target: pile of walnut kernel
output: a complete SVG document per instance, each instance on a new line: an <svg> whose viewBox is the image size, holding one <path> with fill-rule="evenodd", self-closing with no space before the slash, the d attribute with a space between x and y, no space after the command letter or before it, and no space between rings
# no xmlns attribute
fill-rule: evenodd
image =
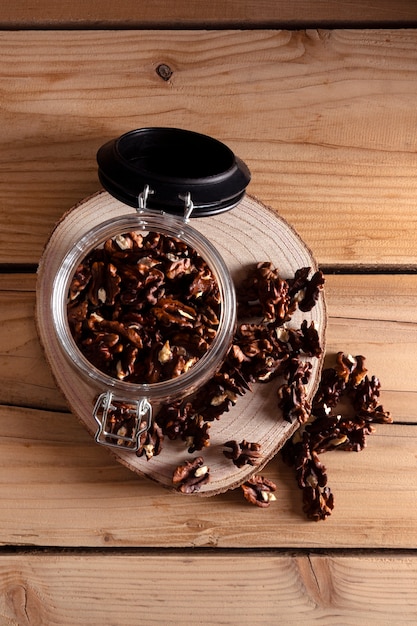
<svg viewBox="0 0 417 626"><path fill-rule="evenodd" d="M366 437L375 431L374 423L392 423L392 417L379 402L380 390L380 380L375 376L369 377L364 365L365 357L361 355L355 357L339 352L336 357L334 366L323 369L319 386L313 400L309 418L284 446L281 451L284 461L294 468L298 487L302 490L303 510L307 518L317 521L325 519L330 515L334 505L334 497L327 483L327 474L326 469L319 459L319 454L332 450L361 451L366 445ZM343 402L343 415L336 410L341 408Z"/></svg>
<svg viewBox="0 0 417 626"><path fill-rule="evenodd" d="M374 432L373 423L392 423L392 418L379 402L380 382L376 376L368 377L362 354L355 357L338 352L334 366L323 370L318 389L311 404L306 400L305 387L310 377L311 363L304 357L317 358L323 354L315 327L304 320L299 330L290 329L285 326L297 306L302 311L308 311L315 305L324 282L321 272L317 272L308 280L310 268L304 268L296 272L294 279L284 280L270 263L260 263L251 272L239 290L239 317L262 317L257 323L240 323L232 347L218 377L217 398L230 388L230 379L237 389L240 380L239 394L243 394L255 382L266 382L278 376L284 376L285 382L278 388L277 403L285 420L300 422L300 427L280 451L286 463L294 468L298 486L302 490L303 510L307 518L315 521L327 519L334 506L334 497L327 483L327 472L318 455L326 451L335 450L361 451L366 445L366 436ZM209 469L205 464L202 456L175 469L173 483L182 493L192 493L209 481ZM265 508L275 500L276 485L266 477L255 474L242 485L243 495L252 504ZM225 442L223 455L239 467L248 464L254 466L262 460L261 445L255 442ZM341 401L350 406L343 416L336 412ZM228 410L233 396L227 393L223 410Z"/></svg>
<svg viewBox="0 0 417 626"><path fill-rule="evenodd" d="M95 367L111 377L134 384L150 384L173 379L188 371L208 349L215 337L218 329L221 303L218 283L208 265L197 252L179 239L152 232L147 233L131 232L106 240L103 247L92 250L77 268L70 284L67 312L71 333L79 349Z"/></svg>
<svg viewBox="0 0 417 626"><path fill-rule="evenodd" d="M303 321L298 329L287 327L295 311L308 312L315 306L324 284L323 274L308 267L297 270L292 278L284 279L270 262L263 262L250 269L242 284L237 286L238 308L238 325L230 348L219 371L192 396L162 406L155 416L150 429L141 435L138 456L145 456L149 460L161 453L165 437L171 440L182 439L190 455L210 445L210 424L233 406L256 383L266 383L279 377L284 379L277 392L277 416L302 425L282 450L283 459L295 470L297 483L303 494L303 510L308 519L323 520L330 514L334 504L325 469L317 456L322 452L335 449L360 450L365 446L365 436L373 432L372 422L392 422L391 417L378 402L380 383L376 377L368 378L363 356L352 357L339 353L334 367L323 370L319 388L311 404L307 401L306 386L311 376L311 359L323 357L318 333L314 323ZM102 249L95 249L77 269L69 293L68 316L71 330L78 347L95 366L119 380L136 383L151 383L176 377L193 365L209 347L216 334L221 305L217 283L206 263L197 253L178 240L155 233L128 233L107 241ZM173 486L182 493L194 493L210 480L210 471L201 455L184 462L173 470ZM262 462L261 445L255 442L233 441L224 442L224 456L238 467L248 464L255 467ZM276 499L274 482L255 474L242 485L243 495L251 503L264 508ZM126 431L130 426L120 407L113 420L114 432ZM352 410L349 417L342 417L334 411L342 397L349 400Z"/></svg>
<svg viewBox="0 0 417 626"><path fill-rule="evenodd" d="M298 330L287 326L297 308L303 312L311 311L318 299L325 280L319 270L309 278L312 268L306 267L298 270L292 279L283 279L276 268L268 261L251 268L242 284L237 287L238 309L238 326L230 349L221 368L211 381L201 388L196 396L164 406L155 419L161 433L173 439L180 437L186 442L190 453L208 446L210 422L221 417L255 383L266 383L280 377L285 381L278 387L277 400L277 417L282 415L288 421L306 422L310 415L310 405L307 399L306 386L311 376L312 364L305 357L319 358L322 354L318 332L314 322L309 325L305 319ZM183 493L194 493L210 480L209 470L201 456L180 466L174 471L173 482L176 488ZM223 455L239 468L247 464L255 467L263 461L260 443L243 441L239 443L233 440L224 443ZM267 507L275 498L276 486L267 478L256 475L242 485L244 496L249 502L260 507ZM147 442L152 435L147 433Z"/></svg>
<svg viewBox="0 0 417 626"><path fill-rule="evenodd" d="M321 272L317 272L309 279L310 268L299 269L293 279L283 280L271 263L260 263L249 271L247 277L237 289L239 322L230 348L219 371L193 396L163 406L155 418L155 424L162 434L171 439L181 438L186 444L190 453L201 450L210 444L209 430L211 422L218 419L248 391L253 383L266 383L278 377L284 377L285 381L279 388L277 404L287 420L305 421L309 415L309 406L306 396L306 386L311 374L311 363L302 359L301 355L319 358L322 353L318 333L314 323L308 324L304 320L299 329L290 329L285 326L298 306L301 311L309 311L316 302L324 282ZM187 492L187 485L182 485L181 491ZM152 432L148 432L147 440L152 437Z"/></svg>

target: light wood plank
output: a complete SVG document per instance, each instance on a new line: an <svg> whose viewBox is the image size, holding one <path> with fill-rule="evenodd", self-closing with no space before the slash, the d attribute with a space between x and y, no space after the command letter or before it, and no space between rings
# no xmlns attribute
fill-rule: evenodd
<svg viewBox="0 0 417 626"><path fill-rule="evenodd" d="M391 411L395 421L417 423L417 379L415 362L417 329L417 275L356 275L352 276L328 275L326 279L326 295L329 317L327 336L328 364L334 354L341 350L353 354L365 354L369 371L381 378L382 388L381 398L387 409ZM39 343L34 322L35 277L30 275L0 275L0 366L3 384L0 388L0 403L46 409L67 410L66 402L57 389L43 356Z"/></svg>
<svg viewBox="0 0 417 626"><path fill-rule="evenodd" d="M413 0L399 0L394 4L389 0L369 0L365 4L358 0L347 1L319 0L313 4L307 0L282 0L278 2L271 0L233 0L223 4L217 0L204 4L196 0L183 0L165 3L160 0L151 0L147 2L130 0L117 4L97 0L87 3L76 0L62 0L58 3L48 0L36 4L24 0L18 3L7 5L3 8L0 23L1 27L19 27L84 26L95 27L99 25L148 27L159 26L171 27L186 26L200 27L213 26L220 27L225 24L248 27L256 27L260 25L279 26L285 25L290 26L341 24L405 24L417 21L417 10Z"/></svg>
<svg viewBox="0 0 417 626"><path fill-rule="evenodd" d="M326 275L325 291L326 289L328 312L330 317L340 319L344 318L353 321L363 319L378 322L391 321L417 324L417 275L395 274L371 274L367 275L353 274Z"/></svg>
<svg viewBox="0 0 417 626"><path fill-rule="evenodd" d="M0 389L0 402L17 405L43 408L67 410L65 400L55 385L52 375L44 357L37 335L34 317L35 295L35 277L26 275L6 275L0 277L3 287L0 293L0 370L2 374L2 383ZM22 285L22 291L16 291L16 285Z"/></svg>
<svg viewBox="0 0 417 626"><path fill-rule="evenodd" d="M366 354L369 371L380 376L383 387L382 401L396 421L410 424L378 425L376 434L368 438L368 448L359 454L338 452L323 455L336 501L335 512L326 522L317 524L306 521L301 511L301 500L292 471L277 458L265 467L264 474L278 484L278 499L266 512L248 505L238 490L211 499L179 496L135 475L119 464L102 448L96 445L71 413L59 412L67 406L55 387L42 356L33 321L34 275L1 275L0 280L0 333L2 381L1 394L3 403L36 406L54 411L5 406L0 409L0 486L3 502L0 512L0 544L75 546L119 546L324 547L413 548L417 543L416 392L415 360L417 276L327 276L326 290L330 317L328 332L328 352L344 351ZM404 308L396 309L392 302L406 300Z"/></svg>
<svg viewBox="0 0 417 626"><path fill-rule="evenodd" d="M417 191L416 78L417 30L383 30L236 31L2 32L0 39L0 68L2 95L0 165L0 190L1 196L0 263L37 263L50 230L65 210L99 188L95 160L96 149L106 141L136 127L154 125L177 126L206 133L226 142L251 167L253 178L248 191L281 213L299 232L321 264L367 264L417 266L417 236L415 202ZM164 62L174 71L167 83L159 77L155 69Z"/></svg>
<svg viewBox="0 0 417 626"><path fill-rule="evenodd" d="M417 275L332 275L326 276L326 290L329 319L326 351L329 356L326 362L331 364L333 355L340 350L354 355L363 354L367 359L366 364L370 374L374 374L380 378L382 387L381 400L387 409L391 410L395 421L417 423L417 414L413 407L416 403L417 389L413 381L417 377L416 362L417 347L416 343L417 303Z"/></svg>
<svg viewBox="0 0 417 626"><path fill-rule="evenodd" d="M375 434L368 438L368 447L359 453L337 451L321 456L328 470L329 482L335 497L335 511L325 522L314 523L305 519L301 506L301 494L296 486L293 471L284 464L279 455L261 472L277 484L277 500L266 510L248 504L239 489L209 498L179 495L136 475L116 462L105 449L95 444L72 415L10 407L0 407L0 486L2 497L0 516L0 543L4 545L127 547L264 547L413 548L417 541L417 485L416 458L417 434L415 426L395 425L379 425Z"/></svg>
<svg viewBox="0 0 417 626"><path fill-rule="evenodd" d="M92 626L135 626L139 623L168 625L255 624L270 626L277 624L316 624L333 626L335 622L355 626L366 624L391 625L394 613L395 624L414 623L417 617L416 587L417 579L417 558L413 555L378 557L294 555L269 553L239 554L180 554L68 555L0 555L0 619L3 626L50 624L56 626L72 626L88 624Z"/></svg>

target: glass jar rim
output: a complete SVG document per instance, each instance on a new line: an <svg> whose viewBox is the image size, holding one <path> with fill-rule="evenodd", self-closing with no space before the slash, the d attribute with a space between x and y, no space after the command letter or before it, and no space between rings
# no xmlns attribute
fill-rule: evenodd
<svg viewBox="0 0 417 626"><path fill-rule="evenodd" d="M204 235L177 216L147 211L108 220L94 227L86 233L65 253L59 270L55 277L52 290L51 301L53 324L61 347L74 367L88 379L93 381L105 390L109 389L130 398L146 397L151 401L167 401L190 393L209 379L220 366L231 343L236 323L236 297L232 279L225 263L217 249ZM119 380L106 374L94 366L80 351L70 331L67 314L67 297L69 285L75 270L89 252L98 247L110 238L130 231L158 232L169 237L178 239L194 249L206 262L215 276L220 292L221 302L219 326L216 334L206 353L186 372L175 378L155 383L131 383Z"/></svg>

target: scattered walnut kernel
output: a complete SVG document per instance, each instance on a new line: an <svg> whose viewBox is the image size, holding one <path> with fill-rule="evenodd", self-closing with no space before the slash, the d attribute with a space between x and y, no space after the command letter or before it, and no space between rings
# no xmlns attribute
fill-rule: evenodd
<svg viewBox="0 0 417 626"><path fill-rule="evenodd" d="M270 506L270 503L276 500L276 497L274 493L276 490L276 485L271 480L259 475L255 475L241 485L245 499L252 504L253 504L262 508L266 508Z"/></svg>
<svg viewBox="0 0 417 626"><path fill-rule="evenodd" d="M279 376L284 377L284 383L278 388L278 405L287 421L299 421L301 427L281 450L283 458L295 471L298 486L302 490L303 510L307 518L315 521L327 519L334 507L334 497L327 483L327 472L318 455L331 450L361 451L366 445L366 437L375 431L374 423L392 423L392 417L379 402L380 382L376 376L368 377L364 356L337 353L334 366L323 370L319 386L312 403L307 402L306 388L311 374L311 363L304 357L321 358L322 354L317 328L304 320L299 329L288 328L294 310L309 311L316 303L324 283L322 272L315 272L309 280L310 267L300 268L291 279L284 280L270 262L256 264L238 290L239 323L231 347L218 373L193 396L161 406L149 431L141 435L138 456L145 455L148 460L160 453L164 435L171 439L182 438L191 453L209 446L209 423L218 419L248 391L253 383L265 383ZM155 233L143 236L139 233L129 233L107 240L102 250L97 250L76 269L68 294L68 319L75 341L94 365L117 378L131 382L155 382L179 375L190 367L206 351L216 334L220 305L217 283L202 258L182 243ZM173 474L173 484L179 492L189 494L197 491L210 480L210 471L200 456L177 467ZM244 496L250 503L266 509L275 498L276 484L256 474L242 485ZM260 444L233 440L225 443L224 455L238 467L257 464L261 458ZM130 413L122 407L110 417L111 432L121 437L131 434ZM339 415L334 411L342 398L350 400L351 415Z"/></svg>
<svg viewBox="0 0 417 626"><path fill-rule="evenodd" d="M225 443L224 446L232 450L224 450L223 453L226 458L231 459L234 464L235 465L240 468L247 464L252 466L256 465L261 457L261 445L254 442L250 443L244 440L239 444L234 439Z"/></svg>
<svg viewBox="0 0 417 626"><path fill-rule="evenodd" d="M328 486L326 469L320 462L318 454L335 449L351 451L361 451L366 445L366 437L375 431L373 422L392 423L392 416L379 404L380 382L376 377L369 378L364 364L366 359L361 355L355 357L339 352L336 356L334 367L323 370L320 383L312 403L311 416L304 425L283 447L281 453L287 464L294 467L299 488L303 491L303 510L308 518L317 521L329 516L334 506L333 496ZM339 402L344 397L350 400L350 413L343 415L333 413Z"/></svg>
<svg viewBox="0 0 417 626"><path fill-rule="evenodd" d="M188 369L208 348L215 336L219 321L220 306L218 286L205 262L184 244L158 234L129 233L107 240L102 250L97 250L77 268L69 292L68 317L75 340L94 365L125 382L156 382L177 376ZM303 320L299 329L287 326L295 309L309 311L316 303L324 282L321 272L317 272L309 279L311 268L307 267L297 271L292 279L283 279L272 263L258 263L238 290L238 324L231 347L218 372L192 396L161 405L149 431L141 435L138 456L145 455L148 460L160 453L164 435L172 440L182 438L191 454L208 446L210 423L222 416L256 383L264 384L278 377L285 381L278 390L277 406L287 421L308 422L312 410L305 391L313 369L309 358L321 358L322 350L316 325ZM172 482L181 493L193 493L209 480L209 471L200 456L175 468ZM258 464L262 459L260 444L253 442L226 441L224 455L238 467ZM262 507L267 507L274 498L275 484L262 477L256 477L245 483L245 497ZM372 388L376 394L376 382Z"/></svg>
<svg viewBox="0 0 417 626"><path fill-rule="evenodd" d="M303 321L299 330L285 327L285 332L280 332L283 322L289 320L292 313L297 307L296 295L307 286L310 268L305 268L292 279L286 281L279 276L278 270L269 263L262 263L253 268L239 290L239 315L244 315L245 320L238 325L231 347L218 373L192 397L168 407L163 407L156 419L165 434L171 438L181 437L185 442L190 440L186 433L188 420L208 422L218 419L249 389L252 383L264 383L282 375L287 381L280 393L278 405L288 421L298 420L302 423L308 419L310 407L306 399L306 386L310 376L311 365L305 361L305 357L319 358L323 354L316 326ZM208 434L206 430L204 438L194 438L192 451L208 445ZM245 321L251 316L258 315L259 311L264 311L265 321ZM318 295L323 283L322 277L313 281Z"/></svg>
<svg viewBox="0 0 417 626"><path fill-rule="evenodd" d="M310 280L308 278L311 268L309 267L302 268L296 272L293 279L286 280L281 277L278 270L269 262L263 262L257 264L250 272L247 278L242 284L238 292L239 303L242 317L263 315L265 320L274 321L276 325L281 325L290 319L292 314L297 307L304 312L310 311L316 304L324 284L323 274L319 271L315 272Z"/></svg>
<svg viewBox="0 0 417 626"><path fill-rule="evenodd" d="M140 435L139 444L139 448L135 455L140 457L145 454L148 461L152 458L160 454L162 448L162 444L164 437L161 429L153 422L150 428L146 431Z"/></svg>
<svg viewBox="0 0 417 626"><path fill-rule="evenodd" d="M204 484L208 483L210 478L209 473L209 468L204 463L204 458L200 456L190 461L185 461L183 465L178 466L174 471L172 481L177 490L185 494L190 494L199 490Z"/></svg>

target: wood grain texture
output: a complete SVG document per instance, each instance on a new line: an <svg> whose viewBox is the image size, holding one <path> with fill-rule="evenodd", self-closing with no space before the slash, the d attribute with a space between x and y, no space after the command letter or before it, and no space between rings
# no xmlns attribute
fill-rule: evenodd
<svg viewBox="0 0 417 626"><path fill-rule="evenodd" d="M415 623L417 612L415 590L417 582L417 560L413 554L378 556L279 555L262 552L255 554L163 554L86 555L80 554L44 554L0 555L0 621L5 626L49 624L71 626L136 626L139 622L151 625L174 625L251 624L267 626L282 624L316 624L332 626L337 622L349 626L368 624L390 626L395 606L395 624ZM102 574L111 571L111 576Z"/></svg>
<svg viewBox="0 0 417 626"><path fill-rule="evenodd" d="M99 189L94 152L107 140L133 128L149 125L178 126L210 134L227 143L250 166L253 176L249 191L293 224L321 264L332 267L417 268L416 165L417 30L316 30L333 24L415 24L417 5L413 0L317 0L203 3L192 0L111 3L107 1L22 2L2 6L0 27L14 30L0 32L0 73L2 141L0 147L0 270L18 271L38 262L52 227L68 208ZM68 409L52 378L39 345L34 324L34 275L0 273L0 490L0 623L6 626L47 625L214 624L256 624L385 625L417 623L417 432L416 334L417 274L327 276L326 292L330 317L327 348L329 360L336 350L366 354L368 370L382 379L384 405L394 414L394 425L379 425L361 453L332 452L323 456L336 506L327 522L315 524L304 519L293 473L277 456L262 472L277 483L277 500L265 511L247 504L239 489L208 499L184 498L130 472L94 443ZM311 30L174 30L198 26L203 28L276 26ZM165 82L156 70L162 62L173 70ZM122 29L117 32L82 30L97 27ZM123 29L164 27L171 30L127 30Z"/></svg>
<svg viewBox="0 0 417 626"><path fill-rule="evenodd" d="M163 26L168 28L183 27L221 27L225 25L233 25L238 27L253 28L263 25L279 27L283 25L297 27L308 25L367 24L381 25L386 24L406 25L417 21L417 9L413 0L397 0L394 4L389 0L368 0L365 4L359 0L319 0L313 3L306 0L233 0L223 3L218 0L208 3L202 3L197 0L179 0L167 2L160 0L141 1L129 0L117 4L106 0L97 0L87 3L77 0L62 0L58 3L48 0L36 3L24 0L18 3L7 4L3 7L0 22L0 27L26 28L31 27L95 27L102 26L125 27L146 27L151 28Z"/></svg>
<svg viewBox="0 0 417 626"><path fill-rule="evenodd" d="M331 361L332 356L340 350L353 354L364 354L367 358L367 368L381 379L383 401L392 413L395 421L417 423L417 410L416 406L417 382L415 359L416 347L417 275L355 275L349 276L327 275L325 285L329 319L327 338L327 364ZM62 411L68 409L65 401L55 385L39 344L34 321L35 293L35 275L0 275L0 360L3 384L0 388L0 403L36 408Z"/></svg>
<svg viewBox="0 0 417 626"><path fill-rule="evenodd" d="M416 276L327 276L326 290L329 313L328 356L339 350L366 355L369 371L382 379L382 402L392 413L397 424L377 427L377 433L368 438L368 448L359 454L336 452L323 455L337 506L331 518L322 524L309 523L302 517L300 496L291 470L278 458L268 464L263 473L278 484L278 501L265 511L247 505L238 489L205 501L175 495L145 479L141 479L114 461L106 451L95 444L73 416L66 412L66 404L57 391L45 362L37 339L33 316L35 277L26 275L2 275L0 279L0 336L2 372L1 402L15 406L3 406L0 411L1 479L3 505L0 515L1 539L2 544L124 547L128 546L311 547L337 547L411 548L416 545L416 462L417 432L415 356L417 285ZM39 407L35 411L18 405Z"/></svg>
<svg viewBox="0 0 417 626"><path fill-rule="evenodd" d="M1 222L0 263L36 263L53 225L67 209L98 189L95 152L107 140L133 128L152 125L176 126L206 133L226 142L251 167L253 178L248 191L282 215L294 226L321 264L367 264L417 266L416 213L417 178L416 94L417 30L384 30L236 31L139 31L3 32L0 36L0 70L2 94L0 164ZM174 71L168 81L162 80L155 70L163 62Z"/></svg>
<svg viewBox="0 0 417 626"><path fill-rule="evenodd" d="M333 452L323 456L336 502L334 514L324 523L309 523L303 518L300 495L291 470L278 458L269 463L263 473L278 484L278 499L266 512L248 505L238 490L205 500L177 496L145 479L139 478L113 460L104 449L96 445L74 417L66 411L66 403L56 389L38 343L33 317L35 277L26 275L2 275L0 279L0 336L2 373L1 402L11 405L0 409L1 483L3 506L0 512L1 544L122 547L133 546L189 547L194 546L243 547L329 547L413 548L417 541L416 463L417 433L415 353L416 331L417 278L413 275L393 276L327 276L326 293L329 312L328 341L328 360L337 350L366 355L369 372L382 378L382 402L392 413L397 424L376 427L376 433L368 438L368 447L360 453ZM35 411L18 405L39 407Z"/></svg>
<svg viewBox="0 0 417 626"><path fill-rule="evenodd" d="M197 547L246 548L279 547L414 548L417 541L417 473L416 458L417 434L415 425L379 425L368 441L368 447L360 453L334 451L321 456L328 470L329 484L335 496L335 510L325 522L308 522L302 512L301 494L296 486L293 470L284 464L279 454L261 473L277 484L277 500L266 510L246 503L240 488L211 498L189 497L174 493L145 478L141 478L115 461L103 447L97 446L71 414L2 406L0 410L0 485L2 496L0 544L5 545L88 547Z"/></svg>

